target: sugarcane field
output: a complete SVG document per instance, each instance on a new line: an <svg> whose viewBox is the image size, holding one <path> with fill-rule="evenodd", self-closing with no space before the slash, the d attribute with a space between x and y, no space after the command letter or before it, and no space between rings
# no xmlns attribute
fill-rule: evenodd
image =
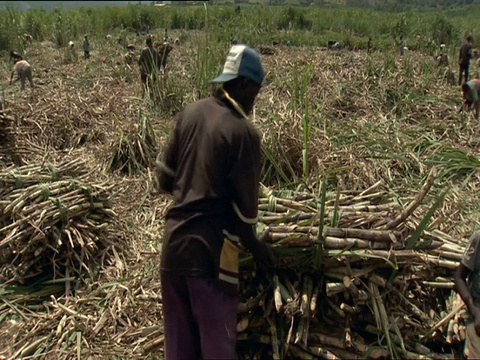
<svg viewBox="0 0 480 360"><path fill-rule="evenodd" d="M211 95L218 85L211 82L222 72L227 55L233 44L246 44L258 52L266 74L248 121L257 129L261 140L261 166L256 234L266 240L275 260L275 268L261 269L244 247L240 253L236 353L239 359L463 359L470 309L457 291L455 272L463 261L469 240L480 224L480 122L475 97L469 104L463 86L480 75L480 34L478 1L428 8L392 8L354 6L357 2L314 1L302 7L292 1L245 3L213 1L188 6L140 4L117 6L18 10L15 6L0 7L0 314L0 359L135 359L166 360L160 265L166 213L173 205L173 197L158 190L157 161L172 134L178 115L186 106ZM145 83L140 73L139 57L149 40L162 56L162 64ZM459 52L464 43L470 43L469 74L459 74Z"/></svg>

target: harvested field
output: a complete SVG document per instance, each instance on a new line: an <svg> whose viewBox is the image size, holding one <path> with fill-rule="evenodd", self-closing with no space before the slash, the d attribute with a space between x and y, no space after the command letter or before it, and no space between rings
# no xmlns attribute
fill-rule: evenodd
<svg viewBox="0 0 480 360"><path fill-rule="evenodd" d="M241 354L256 352L277 358L291 350L291 356L341 358L371 354L368 348L375 347L377 357L400 356L447 357L462 344L461 334L448 336L450 319L458 320L457 312L441 324L458 305L451 293L451 276L468 237L478 225L479 181L478 125L470 113L457 113L462 98L459 89L448 82L450 69L436 67L433 58L409 51L402 59L391 53L335 52L308 47L279 47L274 54L261 55L267 71L266 83L259 96L252 120L262 133L264 149L262 215L259 230L268 229L281 266L275 286L264 284L263 305L252 308L256 324L240 322ZM91 38L91 60L70 58L63 48L45 48L37 42L26 52L38 87L20 92L18 84L6 88L7 115L0 117L0 275L5 274L0 285L0 354L8 358L93 359L161 358L163 334L158 268L163 216L171 200L154 192L152 162L173 127L172 115L186 104L208 94L207 80L220 70L229 44L213 43L209 54L202 58L203 33L190 32L186 43L173 48L156 104L141 98L138 68L121 62L122 47ZM399 233L397 241L381 242L341 232L351 228ZM325 230L323 273L299 263L301 248L311 261ZM305 309L319 283L327 292L318 292L318 310L284 313L284 302ZM252 300L255 278L246 256L242 300ZM338 319L351 330L345 343L345 333L326 335L323 326L338 323ZM292 346L272 345L271 320L277 321L278 339L292 340ZM421 192L423 197L406 217L397 217ZM15 276L7 271L17 260L22 271ZM396 285L404 297L389 298L391 287ZM368 301L357 293L347 295L347 288L367 293ZM277 301L280 284L290 292ZM140 50L143 39L137 36L133 44ZM259 320L257 310L272 315ZM366 324L369 336L356 330ZM33 238L44 247L30 248ZM328 208L321 217L322 203ZM315 314L311 324L304 320ZM282 261L289 256L294 263ZM38 271L46 266L52 271Z"/></svg>

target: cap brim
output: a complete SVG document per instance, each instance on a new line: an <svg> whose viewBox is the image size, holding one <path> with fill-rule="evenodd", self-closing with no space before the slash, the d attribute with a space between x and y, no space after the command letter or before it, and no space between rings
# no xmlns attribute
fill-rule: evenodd
<svg viewBox="0 0 480 360"><path fill-rule="evenodd" d="M211 81L214 83L223 83L234 79L238 77L238 75L234 74L222 74Z"/></svg>

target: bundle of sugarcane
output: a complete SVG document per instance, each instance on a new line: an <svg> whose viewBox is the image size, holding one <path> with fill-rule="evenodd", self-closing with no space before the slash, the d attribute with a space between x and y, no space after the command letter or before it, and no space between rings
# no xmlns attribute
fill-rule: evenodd
<svg viewBox="0 0 480 360"><path fill-rule="evenodd" d="M452 274L463 252L463 246L439 230L425 230L433 214L443 200L444 193L419 221L414 214L432 185L436 174L432 171L416 197L404 208L392 201L387 192L378 190L380 182L363 192L339 192L330 199L323 190L319 203L315 205L315 197L309 194L289 194L291 199L283 199L272 194L260 200L260 223L263 230L268 232L272 250L278 262L275 272L263 280L253 274L251 257L245 256L242 260L242 296L241 313L238 325L241 357L252 358L266 356L276 359L288 357L305 358L377 358L381 357L404 358L441 358L445 356L435 352L442 342L437 335L434 339L424 336L442 317L438 314L446 310L445 299L453 287ZM436 329L446 335L446 326Z"/></svg>
<svg viewBox="0 0 480 360"><path fill-rule="evenodd" d="M16 154L15 149L16 144L15 139L15 133L13 129L13 125L14 119L0 112L0 164L4 164L9 165L13 163L18 164L20 160Z"/></svg>
<svg viewBox="0 0 480 360"><path fill-rule="evenodd" d="M86 174L81 161L75 160L55 166L47 164L39 166L8 167L0 172L0 280L20 283L39 274L53 277L64 276L81 276L86 272L91 273L103 250L112 245L106 230L114 214L109 205L110 187L103 184L89 184L73 176Z"/></svg>
<svg viewBox="0 0 480 360"><path fill-rule="evenodd" d="M12 124L14 119L0 112L0 145L1 145L5 144L8 140L9 139L9 135L12 131Z"/></svg>
<svg viewBox="0 0 480 360"><path fill-rule="evenodd" d="M106 162L106 169L109 171L119 171L124 174L131 175L136 174L154 165L157 148L155 136L150 123L146 117L142 117L139 123L134 125L126 132L119 130L118 136L113 140L110 146L108 158Z"/></svg>
<svg viewBox="0 0 480 360"><path fill-rule="evenodd" d="M87 174L85 163L81 160L76 159L68 161L53 165L49 163L25 165L20 167L12 166L0 169L0 198L2 198L14 189L18 189L41 183L53 181L60 179L72 179L83 180Z"/></svg>
<svg viewBox="0 0 480 360"><path fill-rule="evenodd" d="M466 336L466 320L469 318L465 304L458 293L453 293L447 301L447 307L449 311L445 311L441 313L442 317L421 339L435 338L439 338L448 345L462 349L463 349Z"/></svg>

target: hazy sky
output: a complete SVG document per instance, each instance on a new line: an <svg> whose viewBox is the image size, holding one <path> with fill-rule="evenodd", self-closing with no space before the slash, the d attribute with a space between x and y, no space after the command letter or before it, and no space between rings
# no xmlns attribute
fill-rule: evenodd
<svg viewBox="0 0 480 360"><path fill-rule="evenodd" d="M103 6L119 6L138 3L140 2L138 1L0 1L0 8L2 8L7 4L19 10L25 10L32 7L35 8L43 8L49 10L54 8L60 6L66 9L82 7ZM151 1L139 1L143 3L147 4L152 2Z"/></svg>

